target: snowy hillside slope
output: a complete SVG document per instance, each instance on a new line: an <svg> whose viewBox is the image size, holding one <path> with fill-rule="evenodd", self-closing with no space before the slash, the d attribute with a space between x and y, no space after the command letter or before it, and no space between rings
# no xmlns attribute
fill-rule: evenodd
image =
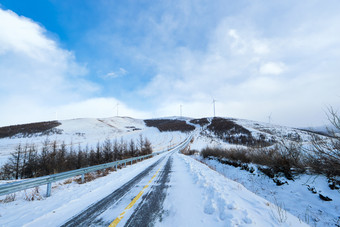
<svg viewBox="0 0 340 227"><path fill-rule="evenodd" d="M69 145L95 147L98 142L103 142L106 138L119 140L122 138L127 141L131 139L138 139L141 134L151 141L154 151L161 150L180 142L190 133L194 134L194 139L191 148L199 151L208 146L225 148L264 144L269 147L282 140L287 141L298 141L308 147L313 133L299 129L240 119L224 118L210 118L194 119L173 117L167 118L152 119L151 123L157 126L148 127L144 120L135 119L126 117L114 117L102 119L79 119L60 121L61 125L57 126L48 136L41 133L36 133L29 136L20 134L10 137L0 139L0 154L4 161L19 143L23 144L27 143L42 144L46 139L55 140L59 143L64 142ZM204 160L197 156L196 158L212 167L212 171L216 171L223 174L217 177L216 173L209 173L205 170L206 174L216 177L222 182L224 176L227 182L231 179L245 186L242 191L251 191L257 195L264 198L272 203L280 206L297 217L294 221L297 225L306 222L313 225L324 226L339 224L340 220L336 214L340 214L339 200L339 190L332 191L328 190L326 177L314 175L303 175L279 187L269 178L256 169L254 174L241 169L222 164L215 160ZM206 205L205 214L212 213L211 220L221 221L226 214L220 208L223 202L219 195L224 192L220 186L216 185L206 189L207 184L214 180L209 177L204 177L207 181L199 185L205 197L212 201ZM190 129L186 132L176 131L177 126L182 129L183 123L179 124L172 122L170 131L162 124L168 120L184 121L189 125L195 126L195 130ZM196 168L190 170L192 175L200 178L201 174L199 169L203 168L201 164L197 165L195 160L184 156L180 159L185 159L187 164ZM46 214L37 212L35 217L26 217L27 220L34 220L41 215L49 217L54 215L54 211L57 207L55 202L47 212L53 213ZM241 218L241 223L256 224L261 223L261 219L243 217L236 215L236 219ZM334 201L328 202L319 199L318 194L324 194L331 197ZM249 204L243 209L251 210L256 213L256 207L251 207L252 202L250 193L248 199ZM17 204L23 204L25 208L29 208L33 202L19 201ZM60 195L64 194L64 186L59 184L56 191L60 190ZM34 204L46 204L48 199L40 201L35 201ZM15 219L15 213L8 213L12 221ZM71 187L80 188L85 187L73 183ZM164 206L170 209L174 204L170 202ZM117 173L125 182L128 178ZM240 203L243 195L239 195L239 200L234 203ZM315 194L310 191L311 186L316 190ZM9 204L5 206L12 209L14 204ZM167 219L166 223L173 223L174 220ZM183 223L191 222L183 217ZM17 198L23 200L23 194ZM103 190L101 189L93 189L91 185L90 190ZM24 207L20 213L25 214ZM232 183L225 183L226 187ZM227 208L233 210L233 206ZM41 194L45 193L43 188ZM272 216L277 215L272 212ZM2 213L8 214L3 210ZM240 189L241 185L236 187ZM229 218L228 214L225 218Z"/></svg>
<svg viewBox="0 0 340 227"><path fill-rule="evenodd" d="M45 133L19 134L10 137L0 138L0 166L10 157L10 153L15 151L15 149L18 145L33 144L39 148L47 139L59 143L65 142L69 146L76 148L80 145L81 146L95 147L98 142L101 143L107 138L120 140L122 137L126 142L132 139L136 139L141 135L149 139L155 151L165 149L164 144L178 143L186 137L186 133L178 131L160 131L154 127L147 127L144 120L125 117L113 117L111 118L89 118L66 120L59 121L60 125ZM294 141L298 140L308 146L313 133L294 128L247 120L228 118L222 118L226 120L231 121L250 132L251 136L255 140L263 139L268 142L284 140L289 141ZM232 143L227 143L213 132L209 127L214 118L191 119L189 118L171 117L165 118L151 119L156 121L169 120L177 120L186 121L188 125L195 126L198 132L195 143L192 146L193 149L200 149L208 145L225 147L236 146ZM235 137L242 136L242 133L235 132L230 132ZM193 129L188 129L188 132Z"/></svg>
<svg viewBox="0 0 340 227"><path fill-rule="evenodd" d="M249 190L275 204L279 204L301 220L313 226L340 226L340 189L332 186L336 181L340 182L340 178L336 177L332 180L324 175L307 172L303 173L295 174L292 179L288 179L279 174L272 179L258 169L266 166L242 163L247 166L248 170L241 163L239 167L226 164L229 162L221 163L218 158L203 158L197 154L192 157L206 164L210 167L226 177L242 184ZM279 142L296 142L301 144L303 148L310 148L312 137L316 135L327 140L328 137L308 131L282 126L275 125L247 120L238 119L224 118L232 121L250 132L252 137L256 138L265 137L267 141L274 141L273 145ZM237 137L246 136L248 132L239 133L232 129L224 131L222 135L216 130L210 130L209 127L213 118L208 118L205 125L196 124L200 132L196 134L195 141L191 145L191 149L200 151L208 146L226 149L233 148L246 148L248 144L229 143L225 138L229 139L228 132ZM324 196L331 199L331 201L325 201L320 198ZM279 185L275 183L276 179L283 183ZM307 150L301 150L301 153L310 152ZM250 173L249 169L252 169ZM313 155L313 153L308 154Z"/></svg>
<svg viewBox="0 0 340 227"><path fill-rule="evenodd" d="M60 125L44 133L36 133L26 134L20 133L10 137L0 138L0 166L5 162L18 145L33 144L39 148L47 139L59 143L65 142L69 146L95 147L98 142L101 143L107 138L120 140L122 138L126 141L137 138L142 135L150 140L154 150L160 150L164 149L164 144L176 143L184 139L186 133L180 132L181 126L177 130L165 131L159 130L155 127L148 127L144 120L125 117L113 117L111 118L88 118L67 120L59 121ZM254 143L264 142L268 145L281 141L299 141L305 146L309 146L313 133L305 130L242 119L226 118L208 118L196 119L177 117L169 117L165 118L156 118L149 121L182 121L195 127L197 132L196 140L191 148L199 150L208 145L213 146L228 147L238 145L242 145L242 142L237 142L239 138L246 137L246 141L250 139ZM229 131L225 129L218 135L211 127L212 123L218 119L224 121L233 122L237 128L235 131L232 127ZM189 132L194 129L186 128L184 132Z"/></svg>
<svg viewBox="0 0 340 227"><path fill-rule="evenodd" d="M272 179L262 173L254 166L255 171L251 173L238 167L223 164L214 159L203 159L199 156L194 157L226 177L243 185L248 190L265 199L275 204L279 205L286 210L297 217L304 222L313 226L339 226L340 222L340 191L330 189L327 177L322 175L316 175L302 174L294 178L294 180L289 180L284 178L280 178L280 181L287 182L282 185L278 186ZM319 194L326 196L332 199L332 201L324 201L320 199Z"/></svg>
<svg viewBox="0 0 340 227"><path fill-rule="evenodd" d="M12 137L0 138L0 166L10 157L10 153L15 151L15 149L18 145L33 144L38 148L48 139L50 141L57 141L58 145L64 142L69 146L73 146L76 150L79 144L81 146L95 147L98 142L100 143L107 139L116 139L119 141L122 139L128 142L132 139L137 140L141 134L142 135L150 140L154 151L159 151L165 149L167 145L176 144L180 142L186 138L186 134L177 131L173 132L161 132L156 128L146 126L143 120L135 119L127 117L115 117L111 118L93 119L89 118L68 120L58 121L62 124L54 128L55 130L47 135L43 133L37 133L26 135L18 134Z"/></svg>
<svg viewBox="0 0 340 227"><path fill-rule="evenodd" d="M309 147L313 136L318 136L324 138L328 138L325 136L301 129L254 121L242 119L226 118L219 118L223 121L231 122L234 124L220 129L212 129L211 125L214 118L204 118L200 119L195 119L188 122L196 126L198 133L195 138L195 142L191 146L192 149L200 150L208 146L226 148L252 145L253 146L261 145L268 146L273 145L279 142L300 142L304 147ZM244 141L238 139L243 137ZM234 126L237 126L236 131ZM217 122L218 125L221 122ZM253 141L253 144L249 143Z"/></svg>

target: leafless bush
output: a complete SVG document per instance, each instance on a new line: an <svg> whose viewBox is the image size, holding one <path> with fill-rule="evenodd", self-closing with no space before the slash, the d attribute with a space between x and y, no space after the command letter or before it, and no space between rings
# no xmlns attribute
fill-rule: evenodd
<svg viewBox="0 0 340 227"><path fill-rule="evenodd" d="M179 120L173 119L154 119L152 120L144 120L144 121L148 127L155 127L159 129L159 131L174 131L189 132L195 130L195 127L186 123L186 121Z"/></svg>
<svg viewBox="0 0 340 227"><path fill-rule="evenodd" d="M24 199L28 201L40 200L42 199L42 195L41 197L39 190L39 187L35 187L33 191L30 191L28 194L25 190L25 197Z"/></svg>
<svg viewBox="0 0 340 227"><path fill-rule="evenodd" d="M282 202L277 201L277 200L274 196L273 201L274 199L274 205L276 206L271 207L272 215L279 223L285 223L287 219L287 211L285 210L284 203Z"/></svg>
<svg viewBox="0 0 340 227"><path fill-rule="evenodd" d="M224 155L224 150L220 148L215 148L208 147L204 148L201 152L201 155L203 158L214 157L222 158Z"/></svg>
<svg viewBox="0 0 340 227"><path fill-rule="evenodd" d="M334 126L335 130L328 129L328 134L332 136L328 137L314 135L312 139L312 154L309 158L309 163L313 171L319 173L323 173L329 176L340 176L340 133L339 135L340 129L340 116L333 108L329 108L329 112L328 117L330 123Z"/></svg>
<svg viewBox="0 0 340 227"><path fill-rule="evenodd" d="M16 197L16 194L15 193L11 193L13 194L6 195L4 200L1 200L0 202L5 203L7 203L15 201Z"/></svg>
<svg viewBox="0 0 340 227"><path fill-rule="evenodd" d="M61 123L57 121L49 121L47 122L42 122L26 124L17 125L2 127L0 127L0 138L12 137L13 136L20 134L25 137L37 133L42 133L48 134L48 131L54 132L51 130L60 125L61 125ZM60 131L56 130L54 131L57 133Z"/></svg>
<svg viewBox="0 0 340 227"><path fill-rule="evenodd" d="M181 150L181 153L185 155L190 155L188 156L192 155L197 154L200 152L198 150L192 149L188 148L190 149L185 149Z"/></svg>
<svg viewBox="0 0 340 227"><path fill-rule="evenodd" d="M265 134L261 134L258 138L253 137L251 132L247 129L245 128L241 125L237 124L234 120L216 117L214 117L211 122L207 127L208 130L212 132L219 138L229 143L234 144L249 146L267 146L272 145L272 141L266 138Z"/></svg>
<svg viewBox="0 0 340 227"><path fill-rule="evenodd" d="M203 127L204 126L208 124L209 124L209 122L207 118L203 118L199 119L194 119L190 121L190 123L195 124L197 124Z"/></svg>
<svg viewBox="0 0 340 227"><path fill-rule="evenodd" d="M235 162L226 161L226 160L220 161L227 164L232 165L236 167L242 166L241 163L252 163L267 166L270 168L270 172L276 173L281 172L289 179L293 178L292 177L292 169L296 172L303 172L305 169L305 164L304 159L302 154L301 156L301 145L292 142L291 144L287 144L283 143L274 147L270 148L231 148L227 149L215 148L211 148L207 147L201 151L201 157L206 158L211 156L221 159L227 159Z"/></svg>
<svg viewBox="0 0 340 227"><path fill-rule="evenodd" d="M65 179L64 184L71 184L73 182L73 178L70 178L66 180Z"/></svg>

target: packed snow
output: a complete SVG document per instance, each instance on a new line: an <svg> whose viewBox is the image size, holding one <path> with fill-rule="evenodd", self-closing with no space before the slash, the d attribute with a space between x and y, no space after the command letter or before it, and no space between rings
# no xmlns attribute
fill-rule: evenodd
<svg viewBox="0 0 340 227"><path fill-rule="evenodd" d="M174 154L171 178L171 185L164 203L164 214L161 222L155 223L158 226L304 226L308 224L318 226L340 226L340 190L329 190L326 176L312 175L301 175L281 186L277 186L271 179L257 171L252 173L230 166L222 164L215 160L203 159L197 155L191 157L180 154ZM85 184L72 183L63 181L53 184L52 197L45 198L46 186L41 186L34 201L27 201L26 198L33 193L34 189L18 192L13 202L0 204L0 226L39 226L43 225L58 226L86 207L104 197L146 168L162 156L158 156L125 168ZM187 138L188 134L179 132L160 132L157 128L145 126L144 121L125 117L115 117L102 119L79 119L60 121L61 125L57 127L60 133L48 135L48 139L59 143L64 142L70 145L95 147L98 142L102 142L108 138L128 141L132 139L138 139L141 134L150 140L154 151L160 151L180 142ZM289 140L298 136L305 145L309 143L311 136L309 132L287 127L245 120L232 119L238 124L249 130L254 137L264 133L269 138ZM198 129L192 132L194 140L190 147L199 151L207 146L227 148L242 146L227 143L216 137L213 133L206 130L206 126L195 125ZM47 136L35 135L28 137L18 136L0 139L0 165L5 162L18 144L33 143L38 146L46 140ZM332 201L324 201L319 198L319 194L331 197ZM308 188L316 190L315 195ZM7 197L1 196L0 201ZM186 119L189 124L190 119Z"/></svg>
<svg viewBox="0 0 340 227"><path fill-rule="evenodd" d="M297 217L301 220L313 226L334 226L340 224L340 190L331 190L328 185L326 177L321 175L310 175L304 174L297 176L294 180L280 179L288 182L278 187L271 179L256 169L254 165L255 172L251 173L245 170L228 165L222 164L216 160L203 159L200 157L196 156L196 159L205 163L210 167L220 173L224 176L232 180L241 184L246 188L256 194L275 204L280 204L283 208ZM319 198L319 193L332 199L332 201L324 201ZM315 193L311 192L312 188L315 188Z"/></svg>
<svg viewBox="0 0 340 227"><path fill-rule="evenodd" d="M249 191L242 185L227 178L203 164L189 157L179 154L175 154L174 159L172 181L172 186L169 188L168 195L164 203L164 208L166 215L164 219L155 226L308 226L306 224L288 212Z"/></svg>

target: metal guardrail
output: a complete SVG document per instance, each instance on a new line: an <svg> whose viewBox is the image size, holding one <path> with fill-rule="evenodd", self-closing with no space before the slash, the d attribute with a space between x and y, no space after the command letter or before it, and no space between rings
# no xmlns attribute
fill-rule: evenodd
<svg viewBox="0 0 340 227"><path fill-rule="evenodd" d="M83 168L65 172L46 176L29 179L0 185L0 196L12 193L31 188L47 184L47 188L46 197L49 197L51 194L51 187L52 183L61 180L81 175L82 177L82 182L84 182L84 178L86 173L93 172L95 171L113 167L117 170L117 166L124 165L126 168L126 164L129 162L137 161L163 153L169 151L173 151L180 150L186 147L192 139L192 135L179 144L169 149L142 156L126 159L108 163Z"/></svg>

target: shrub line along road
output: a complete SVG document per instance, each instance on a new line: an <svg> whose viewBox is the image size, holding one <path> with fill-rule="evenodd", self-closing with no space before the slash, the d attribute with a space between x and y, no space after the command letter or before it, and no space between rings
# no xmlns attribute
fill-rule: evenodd
<svg viewBox="0 0 340 227"><path fill-rule="evenodd" d="M72 218L62 225L63 227L70 226L115 226L119 223L119 226L152 226L157 218L161 218L162 212L162 207L166 194L167 185L170 180L170 176L173 152L166 155L155 162L128 182L104 198L90 206Z"/></svg>

